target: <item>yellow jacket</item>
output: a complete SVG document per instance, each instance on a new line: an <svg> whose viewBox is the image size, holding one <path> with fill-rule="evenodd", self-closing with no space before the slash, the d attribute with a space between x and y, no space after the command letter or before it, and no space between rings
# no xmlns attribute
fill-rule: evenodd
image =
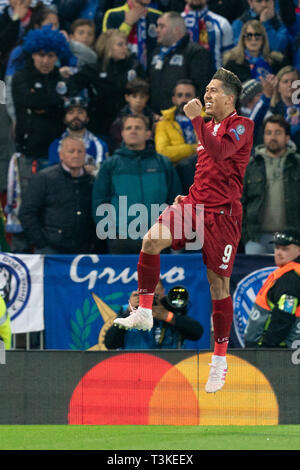
<svg viewBox="0 0 300 470"><path fill-rule="evenodd" d="M4 300L1 295L0 298L0 338L2 338L4 342L5 348L8 351L11 347L11 331L10 318L6 308L6 305Z"/></svg>
<svg viewBox="0 0 300 470"><path fill-rule="evenodd" d="M161 113L163 117L156 125L155 134L155 146L157 152L167 157L175 164L181 160L190 156L196 153L197 144L189 144L185 143L183 133L179 124L175 119L175 115L176 107L173 107L166 110L162 110Z"/></svg>

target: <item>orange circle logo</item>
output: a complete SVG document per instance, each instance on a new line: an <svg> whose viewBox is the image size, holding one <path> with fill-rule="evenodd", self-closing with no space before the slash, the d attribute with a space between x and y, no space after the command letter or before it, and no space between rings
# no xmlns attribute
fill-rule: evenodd
<svg viewBox="0 0 300 470"><path fill-rule="evenodd" d="M174 365L154 355L145 353L124 353L102 361L87 372L74 390L69 404L69 424L110 424L193 425L271 425L278 424L279 409L276 397L271 385L262 372L246 361L234 355L228 355L228 372L224 388L215 394L208 394L203 390L208 376L211 353L196 354Z"/></svg>

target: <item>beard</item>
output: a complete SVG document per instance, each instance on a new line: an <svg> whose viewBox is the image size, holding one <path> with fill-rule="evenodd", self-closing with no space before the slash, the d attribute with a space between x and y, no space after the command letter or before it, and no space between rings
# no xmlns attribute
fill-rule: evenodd
<svg viewBox="0 0 300 470"><path fill-rule="evenodd" d="M177 110L177 114L184 115L185 115L185 113L183 109L184 107L187 103L188 102L184 102L182 103L178 106L177 107L176 112Z"/></svg>
<svg viewBox="0 0 300 470"><path fill-rule="evenodd" d="M87 121L82 121L76 118L68 123L66 123L67 128L73 131L79 131L84 129L87 125Z"/></svg>
<svg viewBox="0 0 300 470"><path fill-rule="evenodd" d="M270 141L268 145L266 145L266 149L271 153L275 155L282 152L285 148L286 147L279 144L275 141Z"/></svg>

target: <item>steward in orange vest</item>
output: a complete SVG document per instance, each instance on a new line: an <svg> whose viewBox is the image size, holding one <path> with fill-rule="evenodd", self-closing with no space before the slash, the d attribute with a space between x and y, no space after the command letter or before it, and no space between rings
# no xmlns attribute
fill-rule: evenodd
<svg viewBox="0 0 300 470"><path fill-rule="evenodd" d="M273 243L275 243L275 250L274 255L277 268L274 272L269 275L264 284L258 293L253 307L250 313L249 320L245 332L245 347L291 347L293 342L300 339L300 232L296 230L292 229L281 232L276 232L273 237Z"/></svg>

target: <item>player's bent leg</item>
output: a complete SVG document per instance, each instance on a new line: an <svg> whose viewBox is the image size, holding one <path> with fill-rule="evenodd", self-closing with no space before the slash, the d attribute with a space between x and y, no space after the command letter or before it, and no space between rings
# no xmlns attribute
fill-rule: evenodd
<svg viewBox="0 0 300 470"><path fill-rule="evenodd" d="M212 304L213 308L212 317L214 332L214 352L210 366L210 371L208 380L205 389L208 393L213 393L219 390L224 386L227 370L228 370L226 356L233 316L233 309L232 300L230 294L230 278L218 274L208 269L207 273L212 299Z"/></svg>
<svg viewBox="0 0 300 470"><path fill-rule="evenodd" d="M154 255L156 254L160 254L163 249L168 248L172 245L172 236L170 231L168 227L161 223L158 222L154 224L143 238L142 249L141 251L145 253Z"/></svg>
<svg viewBox="0 0 300 470"><path fill-rule="evenodd" d="M172 237L168 228L160 223L156 223L147 233L144 237L137 267L138 277L139 305L138 309L132 309L131 314L126 318L117 318L114 322L115 326L127 329L150 330L153 326L152 307L155 289L159 280L160 274L160 252L165 248L171 246L172 242Z"/></svg>

